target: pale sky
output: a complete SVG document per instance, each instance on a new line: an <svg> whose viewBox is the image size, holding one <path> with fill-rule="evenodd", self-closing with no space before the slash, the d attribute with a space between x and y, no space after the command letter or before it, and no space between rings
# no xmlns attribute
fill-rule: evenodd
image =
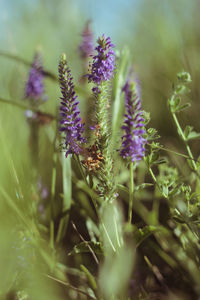
<svg viewBox="0 0 200 300"><path fill-rule="evenodd" d="M65 0L73 4L76 10L84 14L86 19L92 19L93 23L93 30L96 32L105 32L112 35L115 30L116 24L120 23L122 27L126 25L126 12L131 16L130 12L132 11L133 17L138 4L140 0ZM16 18L20 18L20 14L23 7L25 7L31 10L38 2L46 1L50 3L50 2L57 1L58 5L60 0L0 0L0 26L2 31L7 21Z"/></svg>

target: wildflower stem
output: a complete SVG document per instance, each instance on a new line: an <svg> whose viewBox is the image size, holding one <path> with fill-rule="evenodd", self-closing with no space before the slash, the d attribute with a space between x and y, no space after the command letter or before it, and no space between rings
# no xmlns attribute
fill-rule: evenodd
<svg viewBox="0 0 200 300"><path fill-rule="evenodd" d="M60 221L57 235L56 240L57 244L63 238L66 232L68 224L69 216L69 211L71 206L72 190L71 191L72 188L71 183L72 185L71 179L72 181L71 166L71 158L69 157L66 158L64 153L62 153L62 163L63 191L63 195L62 212L63 216Z"/></svg>
<svg viewBox="0 0 200 300"><path fill-rule="evenodd" d="M89 189L91 189L90 185L87 180L86 176L82 168L82 166L78 155L76 155L74 156L76 160L81 174L83 178ZM90 196L93 204L95 208L96 213L99 219L100 219L99 213L98 212L98 208L96 200L92 197L92 195Z"/></svg>
<svg viewBox="0 0 200 300"><path fill-rule="evenodd" d="M39 128L38 123L34 122L31 122L29 128L30 126L29 144L31 153L32 160L35 173L36 173L36 169L37 171L39 160L38 162L39 156L38 158L39 146Z"/></svg>
<svg viewBox="0 0 200 300"><path fill-rule="evenodd" d="M49 245L50 243L50 248L53 249L54 249L54 222L52 218L50 221L50 241Z"/></svg>
<svg viewBox="0 0 200 300"><path fill-rule="evenodd" d="M53 114L46 113L40 110L36 107L30 107L30 105L26 105L19 103L21 102L18 102L22 100L15 101L6 99L0 97L0 102L3 103L15 106L24 110L30 110L38 114L39 115L43 115L48 117L52 119L52 120L56 119L56 116L52 115Z"/></svg>
<svg viewBox="0 0 200 300"><path fill-rule="evenodd" d="M9 59L16 60L16 61L21 63L27 66L31 66L32 64L32 62L27 61L22 58L12 54L2 51L0 51L0 56L1 56L5 57ZM57 81L57 76L54 74L47 70L43 70L43 74L47 77L48 77L54 81Z"/></svg>
<svg viewBox="0 0 200 300"><path fill-rule="evenodd" d="M189 156L175 151L162 146L157 146L158 149L168 152L175 154L181 157L183 157L187 159L190 159L191 161L191 158ZM196 161L195 159L192 160Z"/></svg>
<svg viewBox="0 0 200 300"><path fill-rule="evenodd" d="M113 244L108 232L100 215L99 212L96 200L92 197L92 196L91 194L91 199L96 211L96 213L101 224L103 229L104 230L113 251L116 252L116 250ZM80 160L78 155L76 155L75 158L77 162L82 176L85 182L90 189L91 189L84 172L81 165Z"/></svg>
<svg viewBox="0 0 200 300"><path fill-rule="evenodd" d="M71 289L76 291L77 292L86 296L87 296L88 300L89 299L95 300L96 298L93 297L84 291L80 289L69 284L69 283L54 277L47 274L43 274L47 277L61 284L62 285L66 286L67 288L71 288Z"/></svg>
<svg viewBox="0 0 200 300"><path fill-rule="evenodd" d="M76 160L78 164L79 169L82 177L83 177L84 180L87 184L88 186L88 182L84 172L82 168L80 160L78 155L75 155L74 157Z"/></svg>
<svg viewBox="0 0 200 300"><path fill-rule="evenodd" d="M153 180L157 185L157 180L151 168L152 167L149 167L149 171L153 179Z"/></svg>
<svg viewBox="0 0 200 300"><path fill-rule="evenodd" d="M51 208L50 231L50 246L53 250L54 246L54 204L55 194L56 176L56 168L57 154L58 153L54 152L53 157L53 167L52 171L51 186L51 201L50 206L51 204ZM56 137L54 140L54 144L55 146Z"/></svg>
<svg viewBox="0 0 200 300"><path fill-rule="evenodd" d="M158 220L159 208L159 201L158 197L154 197L152 212L155 214L155 220ZM163 193L154 174L151 168L152 167L149 167L149 171L151 175L153 180L157 186L159 190L163 197L167 199L166 195Z"/></svg>
<svg viewBox="0 0 200 300"><path fill-rule="evenodd" d="M131 225L132 220L132 216L133 202L134 186L134 165L132 161L130 164L130 185L129 200L129 207L128 220Z"/></svg>
<svg viewBox="0 0 200 300"><path fill-rule="evenodd" d="M123 109L123 98L121 94L122 93L122 89L124 82L124 78L126 71L128 63L129 55L129 51L127 47L125 47L122 51L120 61L120 65L118 70L115 76L115 80L114 85L115 83L114 94L114 98L112 124L112 142L114 142L116 138L116 136L120 126L120 117L122 113Z"/></svg>
<svg viewBox="0 0 200 300"><path fill-rule="evenodd" d="M194 158L190 148L188 144L183 131L181 127L177 117L175 113L173 112L172 111L172 116L176 125L176 126L178 130L178 132L182 139L185 144L188 154L191 160L192 165L195 171L197 171L197 166L194 160Z"/></svg>

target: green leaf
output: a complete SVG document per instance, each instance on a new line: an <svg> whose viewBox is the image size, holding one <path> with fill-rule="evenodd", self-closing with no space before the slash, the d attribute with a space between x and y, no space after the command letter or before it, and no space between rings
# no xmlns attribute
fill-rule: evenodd
<svg viewBox="0 0 200 300"><path fill-rule="evenodd" d="M178 95L183 94L184 94L190 91L185 85L181 84L180 84L178 85L177 86L175 92L175 94L180 94Z"/></svg>
<svg viewBox="0 0 200 300"><path fill-rule="evenodd" d="M178 223L184 224L185 222L186 221L178 217L174 216L174 217L171 218Z"/></svg>
<svg viewBox="0 0 200 300"><path fill-rule="evenodd" d="M200 168L200 156L199 156L196 163L197 164L197 168Z"/></svg>
<svg viewBox="0 0 200 300"><path fill-rule="evenodd" d="M162 158L158 160L157 159L156 164L162 164L167 163L167 160L164 158Z"/></svg>
<svg viewBox="0 0 200 300"><path fill-rule="evenodd" d="M86 242L82 242L79 244L74 246L73 250L67 255L73 255L83 253L87 253L91 252L91 249L94 253L98 254L103 255L103 249L101 244L100 242L84 241Z"/></svg>
<svg viewBox="0 0 200 300"><path fill-rule="evenodd" d="M160 186L161 191L162 189L162 193L167 199L169 192L168 185L167 184L163 184L161 185Z"/></svg>
<svg viewBox="0 0 200 300"><path fill-rule="evenodd" d="M194 169L194 167L192 163L192 159L187 159L187 162L189 166L193 171Z"/></svg>
<svg viewBox="0 0 200 300"><path fill-rule="evenodd" d="M149 128L147 131L147 139L150 140L154 140L160 138L160 137L157 132L157 130L153 128Z"/></svg>
<svg viewBox="0 0 200 300"><path fill-rule="evenodd" d="M129 189L126 187L120 184L117 184L117 187L118 189L127 193L129 193Z"/></svg>
<svg viewBox="0 0 200 300"><path fill-rule="evenodd" d="M80 265L81 270L85 273L88 279L88 281L90 285L90 287L94 290L98 289L97 288L97 284L96 281L94 277L91 273L84 265Z"/></svg>
<svg viewBox="0 0 200 300"><path fill-rule="evenodd" d="M189 103L185 103L187 104L184 104L180 106L179 106L173 111L175 112L179 112L191 106L191 104Z"/></svg>
<svg viewBox="0 0 200 300"><path fill-rule="evenodd" d="M145 226L145 227L141 229L137 229L133 232L134 238L134 239L136 242L136 247L137 247L147 238L152 234L157 231L160 230L158 227L152 226Z"/></svg>
<svg viewBox="0 0 200 300"><path fill-rule="evenodd" d="M150 122L151 118L150 117L150 113L145 111L143 111L143 116L145 125L146 125Z"/></svg>
<svg viewBox="0 0 200 300"><path fill-rule="evenodd" d="M191 76L188 72L182 71L183 72L179 72L177 75L178 80L184 83L189 83L193 80L191 80Z"/></svg>
<svg viewBox="0 0 200 300"><path fill-rule="evenodd" d="M181 98L175 98L173 102L173 106L172 104L174 110L178 107L181 101Z"/></svg>
<svg viewBox="0 0 200 300"><path fill-rule="evenodd" d="M150 161L151 163L155 163L159 158L159 153L157 152L153 152L150 156L151 161L150 159Z"/></svg>
<svg viewBox="0 0 200 300"><path fill-rule="evenodd" d="M196 139L200 138L200 133L199 133L195 131L193 131L193 127L191 126L186 126L184 130L184 135L187 141L194 139Z"/></svg>
<svg viewBox="0 0 200 300"><path fill-rule="evenodd" d="M192 130L193 128L193 127L188 125L187 125L184 130L184 135L186 139Z"/></svg>
<svg viewBox="0 0 200 300"><path fill-rule="evenodd" d="M129 57L130 55L128 47L124 47L120 54L120 58L119 65L118 69L115 75L114 82L114 87L113 91L114 95L113 112L112 125L112 141L115 141L116 137L116 135L121 125L120 126L121 119L120 117L122 116L124 107L124 98L122 95L122 88L125 82L127 72L128 68Z"/></svg>
<svg viewBox="0 0 200 300"><path fill-rule="evenodd" d="M145 159L146 163L150 166L157 164L163 164L167 162L165 158L159 158L160 154L157 152L154 151L149 154L151 155L146 156Z"/></svg>
<svg viewBox="0 0 200 300"><path fill-rule="evenodd" d="M65 214L65 212L70 210L71 205L72 201L72 179L71 162L71 158L68 156L66 159L65 154L63 151L62 156L62 168L63 184L63 188L62 211L64 214L60 221L57 235L56 240L58 242L62 239L67 229L69 217L69 214Z"/></svg>
<svg viewBox="0 0 200 300"><path fill-rule="evenodd" d="M144 183L142 184L141 184L137 186L135 186L135 189L136 191L147 188L148 187L155 185L151 183Z"/></svg>
<svg viewBox="0 0 200 300"><path fill-rule="evenodd" d="M187 140L189 141L190 140L199 139L200 137L200 133L198 133L194 131L193 131L188 135Z"/></svg>

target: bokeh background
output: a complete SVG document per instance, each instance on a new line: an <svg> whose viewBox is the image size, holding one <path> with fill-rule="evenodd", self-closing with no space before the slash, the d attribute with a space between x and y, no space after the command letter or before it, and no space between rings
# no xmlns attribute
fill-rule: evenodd
<svg viewBox="0 0 200 300"><path fill-rule="evenodd" d="M193 125L198 126L199 96L198 82L199 78L199 30L200 24L198 16L200 1L174 0L161 1L157 0L117 0L113 1L79 0L61 0L57 1L51 0L35 0L29 1L15 0L2 1L0 5L1 50L14 54L31 61L36 48L40 46L44 54L44 65L56 74L59 56L62 52L66 52L74 75L78 76L81 66L77 50L81 37L80 35L86 21L91 20L95 38L104 33L110 36L119 51L126 45L130 48L131 62L141 81L142 89L142 97L144 109L151 112L153 126L156 126L165 135L173 135L166 104L171 91L172 82L175 80L177 72L185 70L190 72L193 80L191 87L192 92L190 96L192 107L184 117L186 122L192 121ZM7 96L9 80L12 80L13 91L11 97L22 98L24 83L27 71L24 67L0 57L1 71L1 96ZM56 100L52 93L48 105Z"/></svg>

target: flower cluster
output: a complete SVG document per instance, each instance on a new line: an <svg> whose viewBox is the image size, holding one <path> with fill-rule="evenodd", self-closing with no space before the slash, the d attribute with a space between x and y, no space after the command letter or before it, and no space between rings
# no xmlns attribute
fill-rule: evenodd
<svg viewBox="0 0 200 300"><path fill-rule="evenodd" d="M93 55L93 35L89 25L91 23L88 21L82 33L82 41L79 47L79 49L80 55L82 59L86 59Z"/></svg>
<svg viewBox="0 0 200 300"><path fill-rule="evenodd" d="M26 99L35 100L40 100L42 97L44 93L44 86L43 81L44 77L43 68L41 62L41 57L39 53L36 53L34 58L32 66L30 70L28 79L26 84L25 91L25 97Z"/></svg>
<svg viewBox="0 0 200 300"><path fill-rule="evenodd" d="M67 65L66 58L65 54L63 54L60 61L59 66L59 80L62 94L61 101L60 111L61 119L60 123L61 125L60 131L65 132L66 136L65 144L66 150L66 158L70 154L80 154L82 150L80 144L85 143L85 139L82 135L84 131L84 124L81 123L80 112L78 106L79 102L77 100L77 96L74 90L73 79L70 70Z"/></svg>
<svg viewBox="0 0 200 300"><path fill-rule="evenodd" d="M91 68L91 73L87 75L89 83L90 82L92 82L98 84L96 85L100 85L102 81L106 81L110 80L113 75L114 70L115 66L115 54L112 48L115 46L111 43L111 41L110 37L105 38L104 34L103 36L98 39L97 41L98 45L95 49L97 51L97 55L93 55L93 62Z"/></svg>
<svg viewBox="0 0 200 300"><path fill-rule="evenodd" d="M146 140L143 136L145 132L144 127L144 119L142 116L141 106L140 93L140 89L138 81L136 80L133 81L127 80L125 86L123 87L123 91L125 94L125 105L126 111L124 123L121 129L125 130L125 134L122 138L122 148L119 154L124 158L130 158L132 162L142 160L140 159L144 156Z"/></svg>

